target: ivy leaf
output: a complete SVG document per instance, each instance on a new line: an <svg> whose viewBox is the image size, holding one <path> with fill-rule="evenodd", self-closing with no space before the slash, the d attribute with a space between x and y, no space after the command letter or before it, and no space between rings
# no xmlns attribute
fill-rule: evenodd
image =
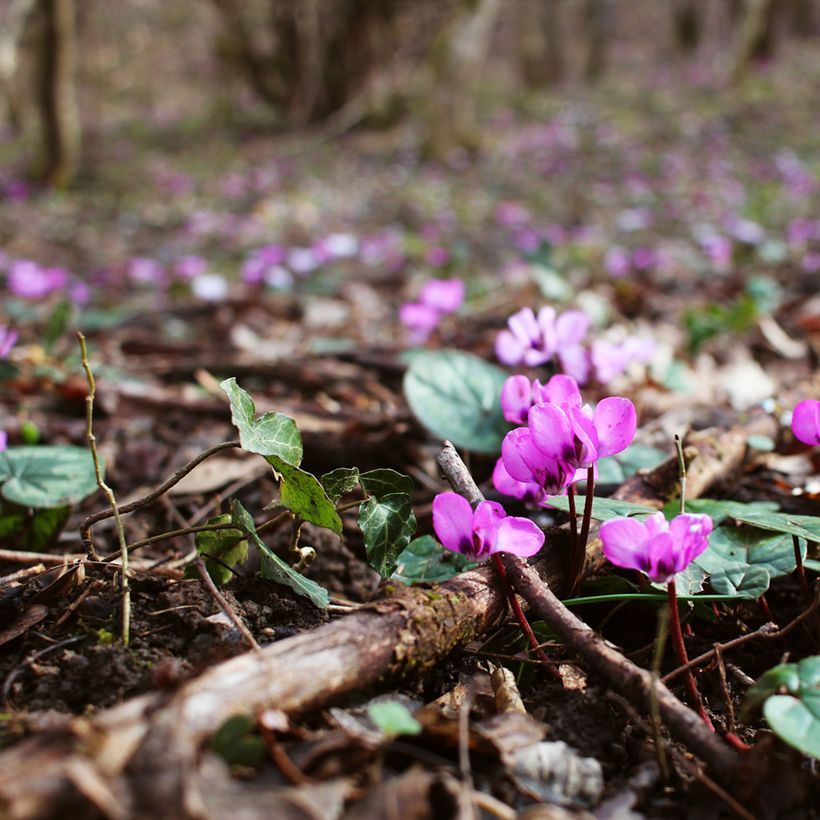
<svg viewBox="0 0 820 820"><path fill-rule="evenodd" d="M477 565L464 556L444 549L432 535L424 535L412 540L396 559L396 569L391 577L406 584L421 583L437 583L445 581Z"/></svg>
<svg viewBox="0 0 820 820"><path fill-rule="evenodd" d="M266 460L271 464L280 480L280 502L297 516L315 525L330 529L338 534L342 533L342 522L331 500L320 482L314 475L286 462L275 456L267 456Z"/></svg>
<svg viewBox="0 0 820 820"><path fill-rule="evenodd" d="M437 437L451 441L456 446L475 451L497 454L504 436L510 427L503 416L500 403L501 388L508 375L505 371L472 354L453 350L424 352L414 356L404 378L404 393L412 412L425 428Z"/></svg>
<svg viewBox="0 0 820 820"><path fill-rule="evenodd" d="M379 498L371 497L364 501L359 508L358 523L363 534L368 563L384 577L389 577L395 569L397 556L406 548L416 529L416 520L410 497L403 493L394 493Z"/></svg>
<svg viewBox="0 0 820 820"><path fill-rule="evenodd" d="M293 419L279 412L268 412L257 419L254 401L248 393L237 385L236 378L228 378L221 383L220 387L230 399L232 421L239 431L241 445L244 450L265 456L275 456L292 466L298 466L301 462L303 451L301 436Z"/></svg>
<svg viewBox="0 0 820 820"><path fill-rule="evenodd" d="M232 568L247 559L248 551L248 543L246 534L240 529L225 529L200 532L196 534L195 543L198 554L204 557L206 569L216 585L220 586L226 583L231 579L233 574L228 567ZM210 525L221 524L230 524L233 520L231 514L223 514L209 519L206 523ZM211 559L218 558L219 562Z"/></svg>
<svg viewBox="0 0 820 820"><path fill-rule="evenodd" d="M414 488L413 480L408 476L388 468L370 470L359 475L359 482L366 493L370 496L380 499L387 495L401 493L412 495Z"/></svg>
<svg viewBox="0 0 820 820"><path fill-rule="evenodd" d="M593 497L592 519L605 521L621 517L639 514L651 514L658 511L652 508L617 499ZM550 506L565 512L569 512L569 504L567 496L556 496L548 496L547 502ZM576 500L576 509L579 516L583 513L585 501L580 498Z"/></svg>
<svg viewBox="0 0 820 820"><path fill-rule="evenodd" d="M322 475L320 481L327 495L332 502L336 503L344 496L353 490L359 484L359 470L356 468L338 468Z"/></svg>
<svg viewBox="0 0 820 820"><path fill-rule="evenodd" d="M97 486L93 460L89 451L84 448L67 445L63 446L28 446L8 448L0 453L0 493L4 499L24 507L39 508L51 508L62 507L76 503L97 490Z"/></svg>
<svg viewBox="0 0 820 820"><path fill-rule="evenodd" d="M308 598L319 608L326 609L329 602L327 590L295 570L279 558L258 535L252 516L235 498L231 503L231 522L237 526L255 544L262 554L262 575L266 578L287 586L297 593Z"/></svg>

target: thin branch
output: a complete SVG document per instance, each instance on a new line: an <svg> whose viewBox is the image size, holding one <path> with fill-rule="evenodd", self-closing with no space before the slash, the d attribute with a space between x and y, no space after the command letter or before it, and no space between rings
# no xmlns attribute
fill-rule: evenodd
<svg viewBox="0 0 820 820"><path fill-rule="evenodd" d="M119 510L119 514L127 514L148 505L159 498L180 481L198 465L208 458L225 449L242 447L240 442L235 440L220 443L213 446L197 456L177 471L165 482L144 496L134 501L124 505ZM91 530L94 524L111 517L113 513L109 510L102 510L87 517L80 526L80 533L83 543L87 550L93 551L93 546Z"/></svg>
<svg viewBox="0 0 820 820"><path fill-rule="evenodd" d="M121 573L121 637L123 645L128 646L130 639L131 600L128 573L128 549L123 525L113 490L105 483L96 445L96 439L93 432L93 414L95 395L95 381L89 361L85 337L79 330L76 335L81 349L82 365L85 372L89 389L86 399L86 435L94 465L97 485L107 498L110 508L108 515L114 516L122 568ZM86 545L89 559L94 561L99 558L90 540Z"/></svg>

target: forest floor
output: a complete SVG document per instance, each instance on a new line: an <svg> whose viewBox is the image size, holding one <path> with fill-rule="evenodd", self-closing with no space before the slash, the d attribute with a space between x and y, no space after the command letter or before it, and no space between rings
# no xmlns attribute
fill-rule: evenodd
<svg viewBox="0 0 820 820"><path fill-rule="evenodd" d="M6 271L0 322L20 332L0 375L0 425L12 448L29 443L86 446L86 380L73 330L86 333L97 384L93 430L120 507L139 500L210 446L237 438L220 382L233 376L256 399L258 413L275 410L294 419L305 443L302 467L318 476L341 467L396 470L411 477L418 536L432 532L431 499L448 488L435 461L442 442L410 412L402 381L417 351L397 315L430 278L464 279L467 300L435 329L424 347L467 351L494 363L494 338L520 307L581 308L593 321L588 338L617 344L630 336L652 341L652 358L611 376L596 368L584 397L629 396L639 410L638 448L599 478L602 496L673 453L675 432L751 430L750 419L765 418L764 435L750 433L742 460L721 472L700 495L717 501L774 502L784 514L818 517L820 454L791 437L788 413L799 400L820 397L820 112L804 85L820 88L820 60L774 66L731 95L699 78L608 83L602 90L521 101L488 115L480 156L455 151L447 161L426 160L411 128L295 142L246 129L167 128L94 137L95 167L72 192L58 195L34 191L11 169L0 178L0 271ZM541 620L533 623L563 681L544 673L508 613L421 675L380 679L288 717L275 704L218 742L209 738L200 760L206 816L274 817L808 817L817 798L816 763L776 740L761 717L739 718L748 682L780 662L816 655L818 636L805 621L777 640L749 640L697 674L713 723L751 745L765 745L777 765L750 814L698 769L685 747L664 739L672 764L668 778L660 770L650 716L572 655ZM127 648L118 641L122 601L115 564L69 562L86 554L78 530L85 517L107 506L100 493L75 504L64 527L33 556L31 531L0 531L0 763L25 743L63 731L67 716L95 717L137 695L181 692L207 670L249 650L242 636L195 571L193 534L168 537L134 552L131 582L132 638ZM261 554L253 547L221 592L261 647L310 633L380 605L398 584L372 568L354 510L342 512L343 535L305 524L301 540L318 554L304 573L330 592L329 609L259 576ZM123 519L128 543L203 523L239 499L260 524L280 489L262 458L231 448L214 456L167 492ZM797 577L791 571L772 578L764 593L685 607L690 658L772 621L783 628L807 608ZM658 604L633 597L578 604L572 610L639 666L652 667ZM36 297L14 288L12 270L23 261L66 270L59 287ZM514 752L545 740L569 744L568 767L518 769ZM591 598L626 589L623 577L597 560L577 596ZM117 803L70 778L79 816L117 816ZM385 729L366 709L374 700L397 700L417 721ZM511 670L528 717L499 709L498 664ZM489 498L502 499L489 481L497 454L473 452L467 463ZM92 529L97 553L115 555L118 537L110 517ZM282 525L264 535L269 548L288 561L291 529ZM806 543L810 584L817 579L817 538ZM545 528L566 524L563 512L532 513ZM439 575L405 567L404 579L446 580L444 564ZM13 804L0 772L0 806ZM47 800L29 811L18 816L45 816ZM506 498L508 511L525 515L524 505ZM678 666L668 650L660 674ZM684 698L680 678L670 688Z"/></svg>

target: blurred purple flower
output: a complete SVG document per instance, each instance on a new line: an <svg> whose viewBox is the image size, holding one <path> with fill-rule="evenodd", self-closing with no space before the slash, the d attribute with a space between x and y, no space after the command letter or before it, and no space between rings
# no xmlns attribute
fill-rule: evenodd
<svg viewBox="0 0 820 820"><path fill-rule="evenodd" d="M295 247L290 249L287 255L287 265L293 273L300 276L309 274L316 269L323 263L313 248L299 247Z"/></svg>
<svg viewBox="0 0 820 820"><path fill-rule="evenodd" d="M591 350L591 359L597 381L601 384L607 384L620 375L634 362L648 363L652 358L656 349L655 340L636 336L630 336L619 344L612 343L602 339L597 339L593 342Z"/></svg>
<svg viewBox="0 0 820 820"><path fill-rule="evenodd" d="M620 518L607 521L601 525L600 532L604 554L610 562L622 568L639 570L644 573L655 583L666 583L673 579L675 574L682 571L699 555L707 549L713 524L709 515L691 514L680 514L668 523L662 512L657 512L642 522L634 518Z"/></svg>
<svg viewBox="0 0 820 820"><path fill-rule="evenodd" d="M7 445L8 441L7 432L0 430L0 451L3 451L7 449Z"/></svg>
<svg viewBox="0 0 820 820"><path fill-rule="evenodd" d="M530 221L530 213L524 206L518 203L507 201L498 204L495 211L495 218L497 223L504 228L513 229L519 229L527 225Z"/></svg>
<svg viewBox="0 0 820 820"><path fill-rule="evenodd" d="M202 256L196 255L186 255L179 258L176 263L174 268L177 278L185 280L191 280L205 273L207 269L207 262Z"/></svg>
<svg viewBox="0 0 820 820"><path fill-rule="evenodd" d="M628 251L621 247L616 246L609 249L606 254L604 260L604 265L608 274L614 278L622 278L626 276L631 272L632 264L632 258Z"/></svg>
<svg viewBox="0 0 820 820"><path fill-rule="evenodd" d="M18 338L18 332L4 325L0 325L0 359L6 359L10 353Z"/></svg>
<svg viewBox="0 0 820 820"><path fill-rule="evenodd" d="M814 446L820 446L820 401L812 400L805 400L798 403L794 409L792 419L792 430L795 437L801 442Z"/></svg>
<svg viewBox="0 0 820 820"><path fill-rule="evenodd" d="M21 298L34 299L42 298L64 287L68 280L68 272L62 268L42 268L31 260L21 259L11 263L7 275L7 282L10 292Z"/></svg>
<svg viewBox="0 0 820 820"><path fill-rule="evenodd" d="M450 257L449 252L446 248L439 246L435 246L428 249L425 257L427 264L433 267L441 267L447 264Z"/></svg>
<svg viewBox="0 0 820 820"><path fill-rule="evenodd" d="M411 344L423 344L429 337L440 321L441 315L434 307L420 303L405 303L399 307L399 318L401 322L407 329Z"/></svg>
<svg viewBox="0 0 820 820"><path fill-rule="evenodd" d="M420 302L444 314L450 314L456 312L463 302L465 295L465 283L459 279L431 279L426 282L422 288L420 296Z"/></svg>
<svg viewBox="0 0 820 820"><path fill-rule="evenodd" d="M715 235L711 235L703 239L701 244L705 253L712 263L718 272L727 272L731 269L733 253L733 244L727 237Z"/></svg>
<svg viewBox="0 0 820 820"><path fill-rule="evenodd" d="M640 247L634 250L632 254L632 264L636 270L646 270L657 265L657 254L652 248Z"/></svg>
<svg viewBox="0 0 820 820"><path fill-rule="evenodd" d="M524 557L535 555L543 546L544 534L535 523L525 518L507 516L502 506L496 502L483 501L473 510L468 501L456 493L446 492L436 496L432 504L433 526L440 543L448 550L462 554L474 560L485 560L495 553L505 552Z"/></svg>
<svg viewBox="0 0 820 820"><path fill-rule="evenodd" d="M157 261L149 257L133 257L128 261L127 274L129 279L133 282L139 284L154 284L156 285L165 283L165 270Z"/></svg>
<svg viewBox="0 0 820 820"><path fill-rule="evenodd" d="M69 285L68 292L69 299L74 305L81 306L87 305L90 301L91 293L89 286L83 281L74 281Z"/></svg>
<svg viewBox="0 0 820 820"><path fill-rule="evenodd" d="M194 296L206 301L221 301L228 295L228 284L225 278L219 274L202 274L191 279L191 290Z"/></svg>

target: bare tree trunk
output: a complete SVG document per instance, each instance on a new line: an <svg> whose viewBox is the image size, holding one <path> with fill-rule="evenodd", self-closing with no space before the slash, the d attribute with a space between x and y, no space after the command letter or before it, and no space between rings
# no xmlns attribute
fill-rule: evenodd
<svg viewBox="0 0 820 820"><path fill-rule="evenodd" d="M42 32L38 53L38 93L37 97L40 138L39 153L35 163L35 173L38 178L58 188L64 188L70 184L78 169L81 138L75 88L75 11L74 0L40 0Z"/></svg>
<svg viewBox="0 0 820 820"><path fill-rule="evenodd" d="M596 82L602 77L606 69L609 43L611 38L612 14L614 0L586 0L585 7L585 20L588 37L588 48L586 60L585 76L588 82Z"/></svg>
<svg viewBox="0 0 820 820"><path fill-rule="evenodd" d="M562 37L562 29L559 0L518 0L517 15L518 37L521 75L527 85L533 88L538 88L554 84L563 78L565 71L565 58Z"/></svg>
<svg viewBox="0 0 820 820"><path fill-rule="evenodd" d="M15 130L21 129L21 114L15 82L17 71L20 42L30 17L35 7L36 0L13 0L2 17L2 28L0 28L0 91L5 99L8 120Z"/></svg>
<svg viewBox="0 0 820 820"><path fill-rule="evenodd" d="M753 60L771 57L774 46L774 21L776 6L775 0L746 0L745 11L736 43L734 55L730 65L729 76L730 82L736 83L742 80Z"/></svg>
<svg viewBox="0 0 820 820"><path fill-rule="evenodd" d="M680 53L689 54L697 50L702 38L702 27L699 8L697 0L677 0L673 13L674 41L677 49Z"/></svg>
<svg viewBox="0 0 820 820"><path fill-rule="evenodd" d="M501 0L461 0L456 15L434 45L431 52L432 86L429 106L426 117L429 125L427 148L433 156L442 156L455 146L476 150L480 142L477 131L476 108L482 65L488 54L494 29L501 6Z"/></svg>

